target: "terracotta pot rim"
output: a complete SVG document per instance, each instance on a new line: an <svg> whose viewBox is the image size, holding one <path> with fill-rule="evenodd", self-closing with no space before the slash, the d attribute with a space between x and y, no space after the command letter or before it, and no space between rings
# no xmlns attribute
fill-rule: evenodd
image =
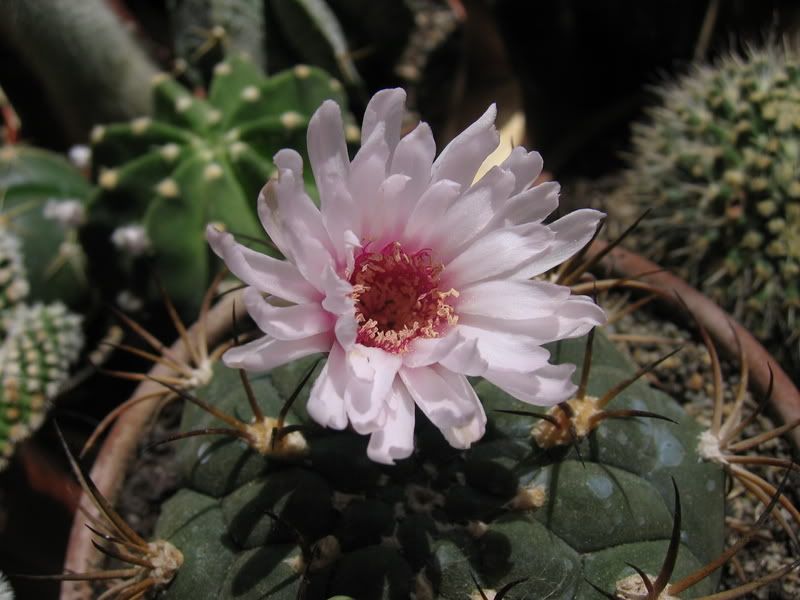
<svg viewBox="0 0 800 600"><path fill-rule="evenodd" d="M750 332L715 302L675 274L660 269L659 265L629 250L617 247L611 250L601 262L619 277L634 279L653 285L665 292L661 298L681 311L682 307L678 295L708 332L717 346L725 355L734 359L738 358L738 339L747 356L750 373L750 387L759 394L766 395L772 382L771 404L785 424L800 419L800 391L779 363ZM597 240L587 251L587 256L594 257L606 249L609 243ZM800 446L800 428L795 428L790 436L795 446Z"/></svg>

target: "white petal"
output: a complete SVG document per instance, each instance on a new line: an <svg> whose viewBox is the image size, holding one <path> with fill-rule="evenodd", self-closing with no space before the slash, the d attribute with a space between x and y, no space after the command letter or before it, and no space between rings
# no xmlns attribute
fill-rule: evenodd
<svg viewBox="0 0 800 600"><path fill-rule="evenodd" d="M387 417L385 413L387 398L398 370L403 362L399 355L386 352L378 348L367 347L358 344L346 352L345 358L348 372L348 380L345 392L345 404L350 422L357 433L371 433L381 426Z"/></svg>
<svg viewBox="0 0 800 600"><path fill-rule="evenodd" d="M303 188L302 171L298 172L287 169L281 169L277 178L270 179L258 195L258 215L265 230L287 258L296 264L312 284L316 279L317 274L314 269L308 273L302 271L320 259L328 263L333 253L333 249L319 211ZM310 253L309 240L313 240L315 257ZM276 161L280 158L276 154Z"/></svg>
<svg viewBox="0 0 800 600"><path fill-rule="evenodd" d="M350 165L343 129L343 125L340 108L333 100L327 100L316 110L309 123L307 137L308 154L323 208L328 203L335 192L335 182L347 179Z"/></svg>
<svg viewBox="0 0 800 600"><path fill-rule="evenodd" d="M605 322L605 315L604 310L586 297L580 296L566 300L549 315L530 319L522 319L516 320L475 315L462 314L459 323L468 326L496 332L526 337L533 343L540 345L556 340L578 337L587 333L592 328Z"/></svg>
<svg viewBox="0 0 800 600"><path fill-rule="evenodd" d="M404 246L409 250L413 251L428 247L428 243L432 235L437 232L440 221L449 206L459 195L461 186L455 182L444 180L431 185L423 194L417 203L406 225L403 237Z"/></svg>
<svg viewBox="0 0 800 600"><path fill-rule="evenodd" d="M243 297L245 305L249 314L261 331L277 339L286 340L293 340L309 337L333 329L335 320L334 316L323 310L318 303L287 306L278 307L268 302L255 288L250 287L245 290Z"/></svg>
<svg viewBox="0 0 800 600"><path fill-rule="evenodd" d="M479 238L448 264L444 270L442 280L446 287L462 288L471 283L495 277L505 273L512 273L520 269L549 248L553 235L547 227L537 224L527 224L493 231Z"/></svg>
<svg viewBox="0 0 800 600"><path fill-rule="evenodd" d="M312 388L306 408L311 417L322 426L340 430L345 428L348 422L345 408L344 393L346 385L347 375L343 351L339 345L334 343L327 360Z"/></svg>
<svg viewBox="0 0 800 600"><path fill-rule="evenodd" d="M375 222L383 218L375 201L379 188L386 178L390 150L383 135L384 125L380 122L374 130L371 136L361 148L352 163L348 185L355 203L355 207L358 214L357 221L351 225L353 229L361 233L361 237L369 237Z"/></svg>
<svg viewBox="0 0 800 600"><path fill-rule="evenodd" d="M499 142L499 135L494 125L497 111L493 103L483 115L455 138L445 147L432 166L432 182L447 179L461 184L463 189L467 189L471 184L478 169L489 154L495 150Z"/></svg>
<svg viewBox="0 0 800 600"><path fill-rule="evenodd" d="M400 377L417 405L434 425L440 429L450 444L458 448L465 448L483 435L485 424L485 416L481 405L473 389L465 377L451 372L441 367L425 367L416 369L404 368L400 370Z"/></svg>
<svg viewBox="0 0 800 600"><path fill-rule="evenodd" d="M595 233L600 221L605 215L598 211L591 209L581 209L568 214L549 225L550 230L555 234L555 238L546 252L517 272L515 276L527 278L537 276L562 263L586 245Z"/></svg>
<svg viewBox="0 0 800 600"><path fill-rule="evenodd" d="M561 302L570 297L570 288L548 282L529 280L490 280L471 285L459 290L460 294L457 300L457 314L480 315L504 319L528 319L551 315Z"/></svg>
<svg viewBox="0 0 800 600"><path fill-rule="evenodd" d="M335 326L335 336L337 341L346 351L350 351L355 346L358 329L358 325L353 314L343 314L338 317Z"/></svg>
<svg viewBox="0 0 800 600"><path fill-rule="evenodd" d="M409 216L414 206L415 199L409 196L409 189L410 179L407 175L394 174L385 179L381 184L373 200L374 207L370 221L365 223L363 237L375 243L375 248L382 248L389 243L398 240L408 221Z"/></svg>
<svg viewBox="0 0 800 600"><path fill-rule="evenodd" d="M511 197L498 211L487 226L486 232L499 228L528 223L537 223L542 221L549 215L558 208L559 201L560 185L555 182L545 182Z"/></svg>
<svg viewBox="0 0 800 600"><path fill-rule="evenodd" d="M403 356L403 362L404 366L412 368L424 367L437 363L454 349L464 339L454 328L449 333L443 337L435 338L418 338L412 341L407 352Z"/></svg>
<svg viewBox="0 0 800 600"><path fill-rule="evenodd" d="M471 444L483 437L485 432L486 416L482 405L473 388L464 376L449 372L445 369L438 368L438 372L452 388L458 391L464 397L468 397L475 408L473 416L464 424L458 426L442 428L441 430L445 438L453 447L463 449L469 448Z"/></svg>
<svg viewBox="0 0 800 600"><path fill-rule="evenodd" d="M354 315L354 302L351 296L353 288L349 282L342 278L333 270L332 266L329 265L323 272L321 278L321 288L325 296L321 303L322 308L328 312L337 315L343 315L345 314Z"/></svg>
<svg viewBox="0 0 800 600"><path fill-rule="evenodd" d="M206 230L207 239L215 253L223 260L230 271L242 281L262 292L271 294L291 302L301 303L318 302L321 298L321 294L303 278L296 266L285 260L278 260L250 249L236 242L231 234L217 230L213 225L209 225Z"/></svg>
<svg viewBox="0 0 800 600"><path fill-rule="evenodd" d="M506 201L514 186L515 179L512 173L494 166L476 183L451 204L438 226L441 234L436 247L442 262L449 262L459 251L468 246L487 225Z"/></svg>
<svg viewBox="0 0 800 600"><path fill-rule="evenodd" d="M313 336L296 340L279 340L266 336L243 345L230 348L223 356L223 361L229 368L239 368L252 371L266 371L300 358L319 352L328 352L331 348L333 341L333 335L327 332Z"/></svg>
<svg viewBox="0 0 800 600"><path fill-rule="evenodd" d="M404 113L406 94L404 90L400 88L393 89L385 89L378 92L371 98L365 110L362 126L362 138L361 143L363 147L379 124L384 124L383 135L391 152L397 146L400 139L402 121Z"/></svg>
<svg viewBox="0 0 800 600"><path fill-rule="evenodd" d="M488 329L466 324L468 320L464 318L457 326L459 332L467 339L477 339L478 350L490 369L500 369L521 372L531 371L546 364L549 358L549 352L545 349L534 339L530 337L493 329Z"/></svg>
<svg viewBox="0 0 800 600"><path fill-rule="evenodd" d="M473 339L467 339L460 334L457 328L452 328L448 334L440 338L417 339L412 342L408 352L403 355L403 365L412 368L424 367L439 363L451 371L472 376L481 375L486 369L488 365L481 355L477 347L477 342Z"/></svg>
<svg viewBox="0 0 800 600"><path fill-rule="evenodd" d="M547 365L532 372L524 373L518 373L496 370L489 370L483 375L487 380L516 398L524 402L539 406L551 406L570 399L577 389L570 379L575 369L575 365L567 364L560 365Z"/></svg>
<svg viewBox="0 0 800 600"><path fill-rule="evenodd" d="M429 185L431 177L431 167L434 159L436 148L431 129L427 123L420 122L414 130L401 139L395 150L390 169L390 173L407 175L411 178L414 200L418 199Z"/></svg>
<svg viewBox="0 0 800 600"><path fill-rule="evenodd" d="M412 368L404 367L400 369L399 374L403 382L416 403L432 423L440 429L445 429L464 426L473 418L476 408L473 398L459 385L455 390L434 365L430 367Z"/></svg>
<svg viewBox="0 0 800 600"><path fill-rule="evenodd" d="M322 220L332 242L338 264L345 262L350 244L349 235L355 232L357 240L360 239L361 223L361 214L349 190L346 179L342 177L337 179L331 178L328 183L326 202L321 204Z"/></svg>
<svg viewBox="0 0 800 600"><path fill-rule="evenodd" d="M445 368L455 373L472 376L480 376L488 369L488 361L481 355L477 339L467 340L465 339L438 362Z"/></svg>
<svg viewBox="0 0 800 600"><path fill-rule="evenodd" d="M528 152L523 146L516 146L510 154L500 166L505 169L509 170L515 175L515 187L511 194L517 194L526 189L538 178L542 171L543 161L541 155L537 152Z"/></svg>
<svg viewBox="0 0 800 600"><path fill-rule="evenodd" d="M396 378L391 391L390 408L386 408L387 416L383 427L371 434L367 450L368 457L374 461L385 464L393 464L395 460L406 458L413 452L414 443L415 406L413 400L401 382Z"/></svg>

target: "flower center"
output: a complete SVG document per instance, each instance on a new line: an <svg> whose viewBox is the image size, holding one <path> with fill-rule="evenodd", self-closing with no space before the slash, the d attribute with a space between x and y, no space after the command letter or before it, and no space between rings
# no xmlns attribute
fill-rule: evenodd
<svg viewBox="0 0 800 600"><path fill-rule="evenodd" d="M386 245L380 252L363 251L356 259L353 274L350 279L353 289L352 297L355 301L355 316L359 326L357 342L367 346L378 347L393 353L404 353L413 339L438 337L448 326L455 324L458 318L451 303L458 295L457 290L439 291L439 279L444 267L432 262L429 249L412 254L406 253L398 241Z"/></svg>

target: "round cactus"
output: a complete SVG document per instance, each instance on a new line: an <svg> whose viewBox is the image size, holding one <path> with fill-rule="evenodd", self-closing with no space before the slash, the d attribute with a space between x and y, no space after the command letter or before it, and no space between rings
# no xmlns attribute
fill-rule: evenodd
<svg viewBox="0 0 800 600"><path fill-rule="evenodd" d="M46 414L49 400L56 395L69 374L69 369L80 353L83 343L80 317L69 312L62 303L48 305L36 304L32 306L20 305L2 315L2 326L7 335L0 349L0 470L4 469L17 443L31 435L41 424Z"/></svg>
<svg viewBox="0 0 800 600"><path fill-rule="evenodd" d="M98 280L109 284L115 294L123 284L140 291L152 283L152 270L160 276L170 297L184 309L196 308L212 274L204 232L207 222L216 222L243 236L263 238L253 202L263 184L274 173L270 157L282 147L305 148L305 130L312 111L327 97L345 103L341 84L318 69L302 65L269 78L242 56L232 56L217 65L207 99L198 98L165 74L153 80L155 115L123 123L96 127L92 135L94 164L100 190L91 203L84 239L89 248Z"/></svg>
<svg viewBox="0 0 800 600"><path fill-rule="evenodd" d="M711 66L695 66L689 74L657 90L660 104L650 110L650 121L634 126L631 166L625 192L643 208L653 209L637 233L642 247L704 289L759 336L772 341L772 351L800 365L800 322L797 315L800 302L800 181L797 176L800 157L800 57L796 50L775 46L762 49L749 48L743 57L730 55Z"/></svg>
<svg viewBox="0 0 800 600"><path fill-rule="evenodd" d="M78 229L85 219L85 207L93 188L75 167L59 155L39 149L19 146L8 146L0 149L0 192L2 199L0 222L4 237L13 236L18 239L18 245L29 286L30 299L44 302L61 301L74 308L81 306L86 300L88 292L84 253L78 241ZM2 253L7 247L6 242L2 242Z"/></svg>
<svg viewBox="0 0 800 600"><path fill-rule="evenodd" d="M724 538L724 477L717 465L699 462L695 447L700 429L673 400L638 381L614 398L610 407L655 412L674 421L640 418L605 421L576 448L570 444L543 448L538 444L532 418L506 413L526 407L484 380L474 383L490 418L485 437L466 452L452 449L433 425L418 425L416 454L392 467L372 463L366 456L367 438L348 431L324 430L313 424L302 407L309 388L305 386L286 417L287 443L258 448L249 435L190 438L179 443L178 459L184 475L184 487L163 505L156 534L180 548L186 560L162 598L176 600L198 597L295 599L302 586L306 598L475 598L515 581L514 597L602 599L593 585L612 593L617 582L634 573L628 562L648 572L657 572L669 542L673 523L673 477L684 500L682 541L675 576L683 576L718 555ZM252 379L251 386L264 414L278 415L314 363L313 356ZM245 423L252 412L238 373L219 365L211 384L197 395L215 408ZM599 396L632 374L633 366L602 336L597 337L587 388L588 394ZM186 404L181 428L194 431L219 427L220 421L198 405L203 401ZM586 340L571 340L551 348L557 361L581 363ZM710 594L717 581L705 580L695 590Z"/></svg>

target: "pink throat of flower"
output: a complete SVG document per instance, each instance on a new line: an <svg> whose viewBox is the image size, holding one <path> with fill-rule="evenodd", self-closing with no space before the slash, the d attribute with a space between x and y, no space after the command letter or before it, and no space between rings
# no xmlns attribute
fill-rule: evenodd
<svg viewBox="0 0 800 600"><path fill-rule="evenodd" d="M349 280L352 285L356 319L359 326L357 342L366 346L377 347L392 353L404 353L413 339L438 337L450 326L455 324L458 318L451 302L459 295L455 289L441 291L438 286L443 265L432 263L430 250L422 250L414 254L407 254L399 242L388 243L380 252L363 251L356 259L353 274Z"/></svg>

